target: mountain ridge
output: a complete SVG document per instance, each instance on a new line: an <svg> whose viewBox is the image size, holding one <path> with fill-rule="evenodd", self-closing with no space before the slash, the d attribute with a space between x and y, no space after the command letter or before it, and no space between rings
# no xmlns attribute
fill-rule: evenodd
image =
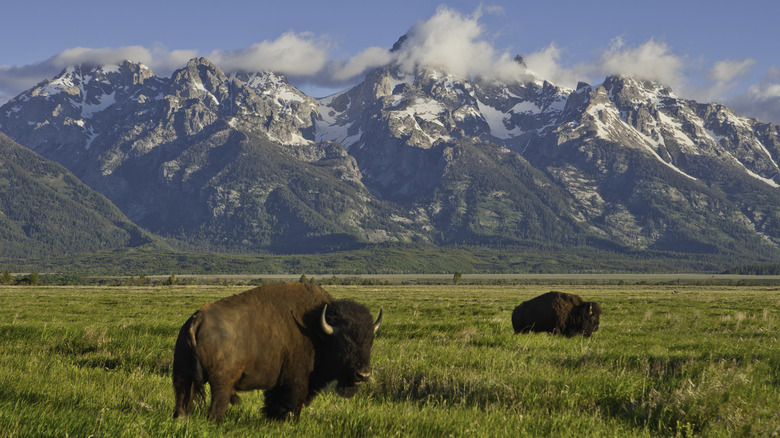
<svg viewBox="0 0 780 438"><path fill-rule="evenodd" d="M405 73L397 64L376 68L357 86L321 99L310 98L274 72L224 72L205 58L195 58L168 79L155 76L141 64L66 69L0 107L0 129L28 148L63 165L114 202L133 221L181 247L217 251L260 252L331 251L380 242L495 245L499 242L549 242L558 245L592 245L623 251L648 250L751 255L761 260L775 260L780 252L780 200L775 179L780 171L780 131L777 126L742 117L721 104L702 104L678 97L665 85L611 75L600 85L581 84L573 91L539 79L504 82L491 78L459 78L429 67Z"/></svg>

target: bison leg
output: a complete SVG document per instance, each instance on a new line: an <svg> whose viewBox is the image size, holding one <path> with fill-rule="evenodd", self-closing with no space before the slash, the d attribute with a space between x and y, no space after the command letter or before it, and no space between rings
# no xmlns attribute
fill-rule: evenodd
<svg viewBox="0 0 780 438"><path fill-rule="evenodd" d="M210 384L211 386L211 403L208 415L212 422L218 422L222 420L226 412L231 400L231 396L235 394L235 391L232 383L218 380L212 380Z"/></svg>
<svg viewBox="0 0 780 438"><path fill-rule="evenodd" d="M233 390L230 397L230 404L232 405L236 405L240 404L241 400L239 396L237 394L235 389L233 389Z"/></svg>
<svg viewBox="0 0 780 438"><path fill-rule="evenodd" d="M301 394L301 391L285 385L278 385L270 390L264 392L265 402L264 410L265 415L271 418L282 420L298 418L300 414L305 398L305 394Z"/></svg>

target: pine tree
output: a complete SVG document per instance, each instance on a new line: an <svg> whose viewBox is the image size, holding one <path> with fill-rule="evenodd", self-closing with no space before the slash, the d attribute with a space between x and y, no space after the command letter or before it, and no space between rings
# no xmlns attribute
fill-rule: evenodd
<svg viewBox="0 0 780 438"><path fill-rule="evenodd" d="M13 284L14 282L14 278L10 273L8 269L5 269L0 276L0 284Z"/></svg>
<svg viewBox="0 0 780 438"><path fill-rule="evenodd" d="M34 271L32 271L27 278L28 278L28 284L31 285L37 285L41 282L40 281L38 274Z"/></svg>

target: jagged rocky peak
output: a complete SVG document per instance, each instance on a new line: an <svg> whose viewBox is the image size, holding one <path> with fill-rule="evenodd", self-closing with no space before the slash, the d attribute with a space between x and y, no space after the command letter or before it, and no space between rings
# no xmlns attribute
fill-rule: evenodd
<svg viewBox="0 0 780 438"><path fill-rule="evenodd" d="M402 75L397 66L385 66L376 68L367 73L363 82L355 88L358 92L351 98L360 105L370 104L385 96L392 95L397 85L401 83L406 83L411 80Z"/></svg>
<svg viewBox="0 0 780 438"><path fill-rule="evenodd" d="M283 74L272 71L257 71L253 72L245 71L237 71L230 74L231 78L239 81L263 99L268 99L277 105L281 105L285 109L295 112L299 111L301 105L308 106L307 110L311 110L316 107L316 100L302 92L288 82L287 78Z"/></svg>
<svg viewBox="0 0 780 438"><path fill-rule="evenodd" d="M281 91L283 92L290 91L296 94L303 95L302 93L289 84L285 76L282 74L271 71L261 71L255 72L239 71L231 74L231 77L239 80L247 86L260 94L273 94Z"/></svg>
<svg viewBox="0 0 780 438"><path fill-rule="evenodd" d="M56 76L49 80L43 81L6 103L3 107L7 109L0 117L0 126L11 137L28 147L41 153L62 149L62 143L78 144L80 149L88 148L96 132L90 121L97 114L128 98L154 76L150 69L142 64L125 61L118 65L114 64L80 64L66 67ZM64 155L68 154L65 147L60 153Z"/></svg>
<svg viewBox="0 0 780 438"><path fill-rule="evenodd" d="M346 134L346 129L355 124L358 120L366 118L369 114L382 108L385 98L401 92L399 85L406 83L405 79L399 76L397 69L392 66L382 66L369 71L362 82L347 90L318 100L319 106L319 113L322 119L321 127L326 131L332 131L334 126L340 126L334 133L321 132L322 139L327 140L344 141Z"/></svg>
<svg viewBox="0 0 780 438"><path fill-rule="evenodd" d="M120 73L129 80L125 81L134 84L140 84L151 78L155 77L153 71L147 66L142 63L134 63L125 59L120 65Z"/></svg>
<svg viewBox="0 0 780 438"><path fill-rule="evenodd" d="M142 84L147 80L154 77L154 74L150 68L140 62L136 63L128 60L125 60L118 64L83 64L76 66L70 67L72 74L77 75L87 83L101 82L102 83L111 83L115 85L128 86Z"/></svg>
<svg viewBox="0 0 780 438"><path fill-rule="evenodd" d="M277 73L265 71L255 72L234 72L229 75L206 58L199 57L189 61L185 67L175 72L171 78L172 88L169 99L173 108L186 108L183 120L188 136L223 117L229 119L233 125L242 124L247 129L261 129L272 139L288 145L309 143L314 137L313 125L317 115L318 108L314 99L307 96L289 84L284 76Z"/></svg>
<svg viewBox="0 0 780 438"><path fill-rule="evenodd" d="M577 113L603 116L605 110L612 111L620 111L624 120L628 118L628 122L637 111L645 113L649 110L655 111L657 106L666 98L673 95L670 89L652 81L640 81L624 76L608 76L602 84L589 85L583 82L579 83L576 90L570 94L567 100L565 111L569 116L573 116Z"/></svg>
<svg viewBox="0 0 780 438"><path fill-rule="evenodd" d="M314 123L319 117L319 107L316 100L302 92L290 84L284 75L273 71L266 71L250 72L243 71L231 73L231 78L239 83L235 87L246 91L251 96L235 104L242 107L239 111L243 114L242 118L256 124L265 126L267 135L285 145L304 145L314 140ZM238 95L234 99L241 99Z"/></svg>
<svg viewBox="0 0 780 438"><path fill-rule="evenodd" d="M408 39L408 35L404 34L394 43L390 51L392 52L396 52L400 50L405 41Z"/></svg>
<svg viewBox="0 0 780 438"><path fill-rule="evenodd" d="M87 63L69 66L65 68L56 76L52 80L43 82L33 89L41 95L53 95L61 91L73 95L79 95L83 92L88 94L97 90L107 91L107 87L113 89L141 84L154 76L153 71L143 64L126 60L118 64L101 64Z"/></svg>
<svg viewBox="0 0 780 438"><path fill-rule="evenodd" d="M212 95L219 103L229 98L228 78L222 70L207 59L202 57L198 57L190 60L185 67L174 72L171 79L178 87L174 92L179 95L186 98L199 98L205 93Z"/></svg>
<svg viewBox="0 0 780 438"><path fill-rule="evenodd" d="M438 100L449 106L472 105L476 103L470 93L471 85L469 78L458 77L448 73L438 68L430 67L418 67L415 73L415 82L420 90L428 96Z"/></svg>
<svg viewBox="0 0 780 438"><path fill-rule="evenodd" d="M641 103L654 103L666 98L673 98L675 97L672 91L669 87L657 82L648 80L639 80L629 77L621 75L613 75L606 78L603 85L610 95L618 107L640 104Z"/></svg>

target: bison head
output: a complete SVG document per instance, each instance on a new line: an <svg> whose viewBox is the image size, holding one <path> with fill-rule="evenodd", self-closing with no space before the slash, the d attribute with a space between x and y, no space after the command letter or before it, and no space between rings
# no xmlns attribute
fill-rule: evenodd
<svg viewBox="0 0 780 438"><path fill-rule="evenodd" d="M591 337L592 333L598 330L600 317L602 310L599 304L595 302L585 302L577 307L582 321L582 334L586 337Z"/></svg>
<svg viewBox="0 0 780 438"><path fill-rule="evenodd" d="M325 348L324 353L327 358L325 366L329 368L328 374L330 378L337 380L337 391L341 396L350 397L356 393L359 385L367 380L371 376L370 355L375 333L380 327L383 318L381 309L378 318L374 321L368 309L358 303L347 300L338 300L329 305L324 306L321 316L320 324L325 336Z"/></svg>

